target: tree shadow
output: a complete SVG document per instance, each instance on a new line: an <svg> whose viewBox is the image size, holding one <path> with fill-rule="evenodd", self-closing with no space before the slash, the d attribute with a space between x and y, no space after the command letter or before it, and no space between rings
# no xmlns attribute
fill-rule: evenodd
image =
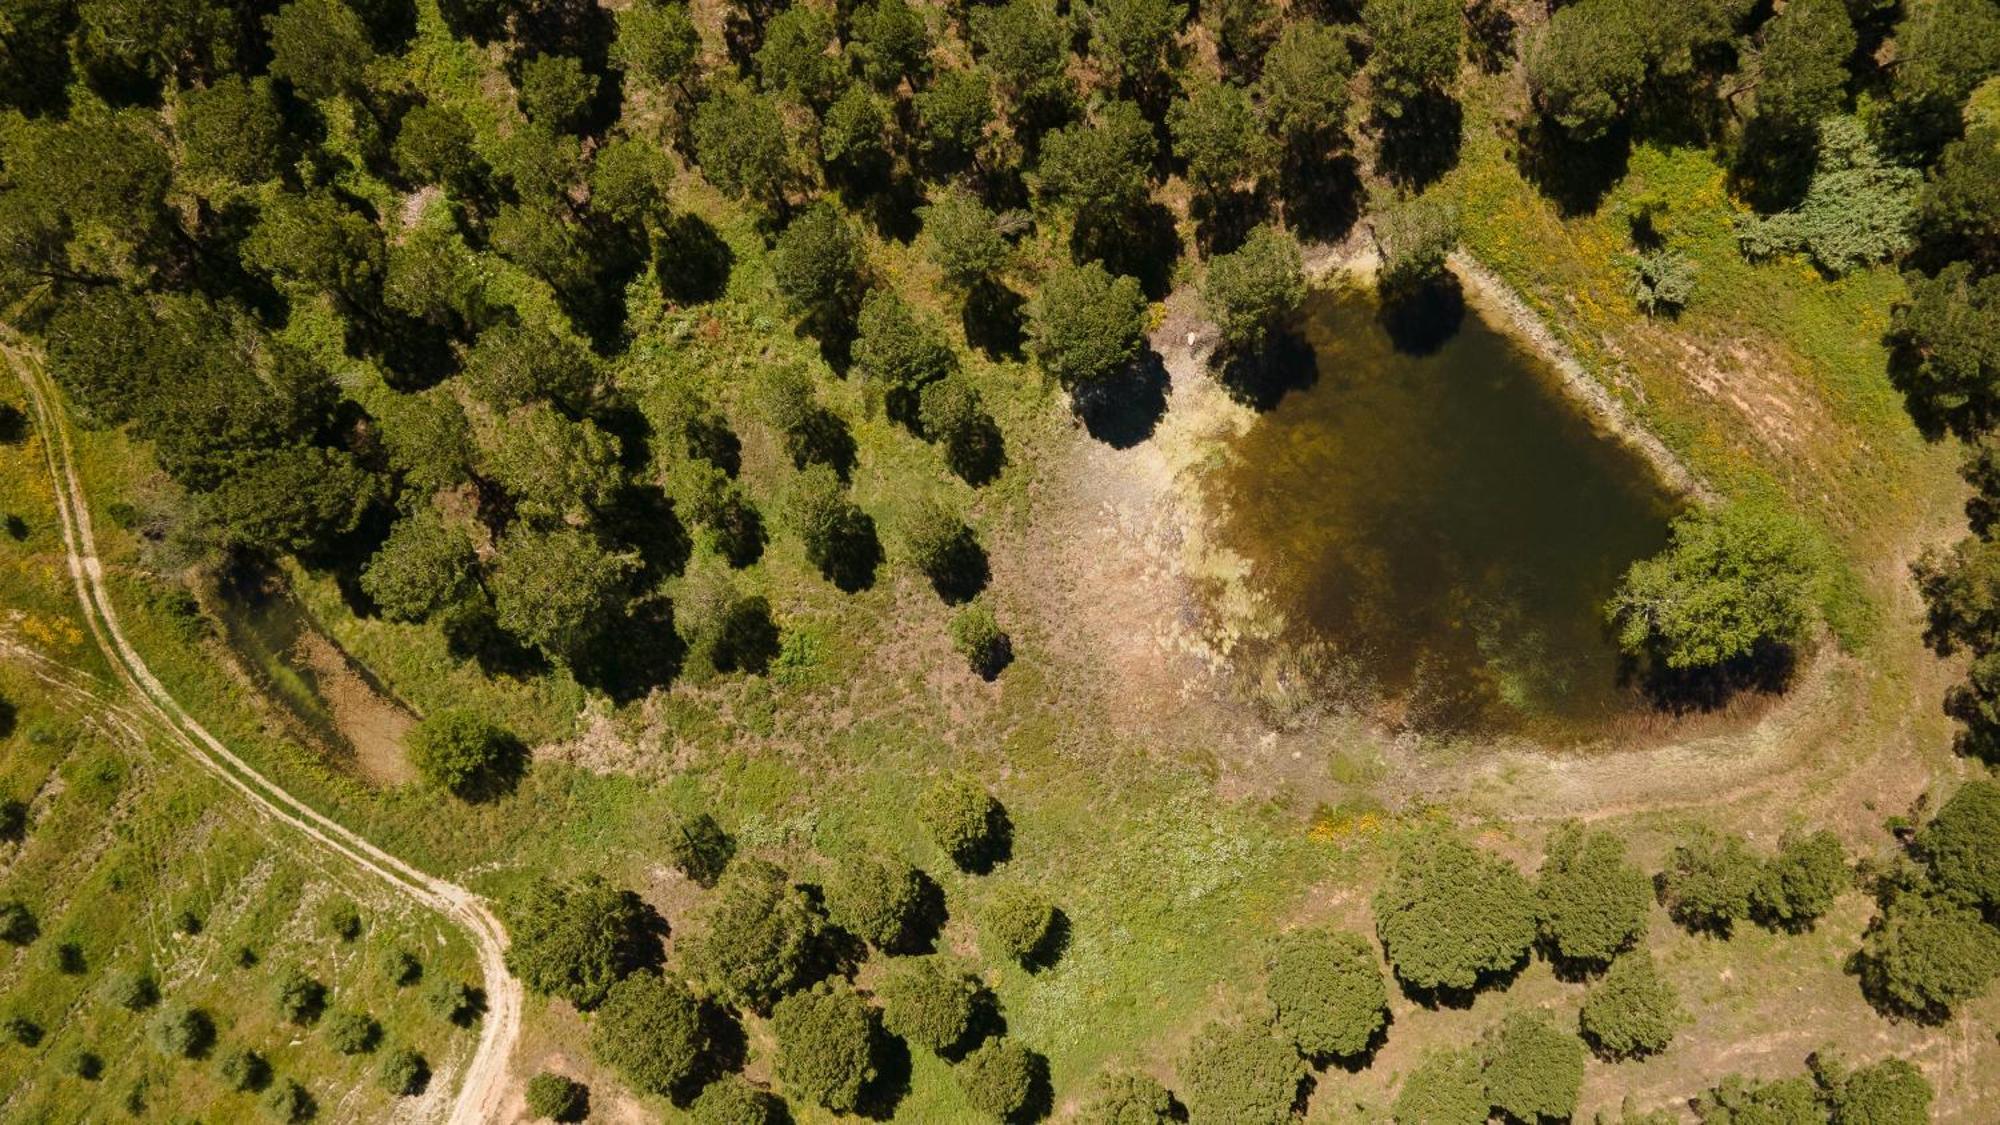
<svg viewBox="0 0 2000 1125"><path fill-rule="evenodd" d="M1400 118L1379 117L1378 167L1391 182L1418 192L1457 166L1463 134L1463 110L1458 101L1446 93L1431 91L1419 96L1406 106Z"/></svg>
<svg viewBox="0 0 2000 1125"><path fill-rule="evenodd" d="M992 416L982 412L964 431L951 434L943 443L943 454L948 467L968 485L978 488L997 478L1008 462L1004 438Z"/></svg>
<svg viewBox="0 0 2000 1125"><path fill-rule="evenodd" d="M961 311L961 323L968 343L995 360L1023 358L1026 297L1001 283L990 279L984 279L974 285L967 295Z"/></svg>
<svg viewBox="0 0 2000 1125"><path fill-rule="evenodd" d="M917 869L917 905L905 927L885 951L897 955L929 954L936 951L938 940L949 917L947 900L942 886L926 872Z"/></svg>
<svg viewBox="0 0 2000 1125"><path fill-rule="evenodd" d="M829 533L825 551L816 563L824 577L844 593L854 593L873 587L876 571L884 557L873 518L857 507L850 505Z"/></svg>
<svg viewBox="0 0 2000 1125"><path fill-rule="evenodd" d="M1306 340L1296 332L1282 331L1273 335L1264 348L1253 353L1219 348L1215 362L1216 379L1233 400L1262 412L1274 409L1288 392L1307 389L1317 383L1319 375L1316 354Z"/></svg>
<svg viewBox="0 0 2000 1125"><path fill-rule="evenodd" d="M1346 236L1360 216L1360 203L1363 193L1357 162L1351 154L1334 155L1315 154L1307 158L1287 161L1278 176L1276 191L1287 223L1303 237L1321 241L1337 241Z"/></svg>
<svg viewBox="0 0 2000 1125"><path fill-rule="evenodd" d="M874 1121L886 1121L893 1118L898 1106L910 1091L912 1078L912 1058L908 1045L901 1038L888 1034L877 1026L873 1029L872 1058L877 1073L863 1088L855 1108L856 1115Z"/></svg>
<svg viewBox="0 0 2000 1125"><path fill-rule="evenodd" d="M441 624L449 653L455 658L474 661L485 675L492 677L506 676L521 679L530 679L547 673L552 668L545 656L531 646L524 644L500 627L495 619L492 606L481 597L448 610Z"/></svg>
<svg viewBox="0 0 2000 1125"><path fill-rule="evenodd" d="M1504 969L1482 971L1471 988L1425 988L1407 980L1392 968L1397 984L1406 997L1420 1006L1434 1010L1444 1008L1462 1010L1470 1008L1481 993L1492 991L1505 991L1528 965L1531 959L1528 951L1524 951L1514 964Z"/></svg>
<svg viewBox="0 0 2000 1125"><path fill-rule="evenodd" d="M528 746L511 732L499 731L495 738L493 755L488 764L454 792L468 803L481 805L514 793L527 771L530 759Z"/></svg>
<svg viewBox="0 0 2000 1125"><path fill-rule="evenodd" d="M934 570L927 574L934 591L947 605L959 605L971 600L984 590L990 579L991 572L988 554L970 528L966 526L948 545Z"/></svg>
<svg viewBox="0 0 2000 1125"><path fill-rule="evenodd" d="M786 434L786 442L795 468L802 469L811 464L823 464L832 469L841 481L847 482L857 461L858 446L846 422L838 415L822 407L813 406L798 429Z"/></svg>
<svg viewBox="0 0 2000 1125"><path fill-rule="evenodd" d="M1465 316L1466 306L1462 285L1456 276L1447 271L1432 281L1402 291L1386 290L1381 293L1376 320L1387 334L1396 350L1407 355L1421 357L1435 354L1459 332Z"/></svg>
<svg viewBox="0 0 2000 1125"><path fill-rule="evenodd" d="M1238 249L1253 229L1269 218L1270 202L1262 193L1233 190L1199 198L1191 209L1194 213L1197 243L1205 255L1226 254Z"/></svg>
<svg viewBox="0 0 2000 1125"><path fill-rule="evenodd" d="M851 200L848 192L843 192L843 199L884 239L908 246L922 228L918 210L926 201L922 182L910 175L897 175L885 169L863 192L856 192Z"/></svg>
<svg viewBox="0 0 2000 1125"><path fill-rule="evenodd" d="M1163 299L1171 287L1172 275L1182 250L1173 214L1161 204L1149 201L1132 211L1109 214L1087 211L1078 215L1070 241L1071 258L1079 264L1099 259L1112 273L1134 277L1150 301Z"/></svg>
<svg viewBox="0 0 2000 1125"><path fill-rule="evenodd" d="M669 1099L676 1107L684 1110L695 1101L707 1085L741 1069L747 1064L749 1053L748 1035L740 1022L725 1008L706 999L699 1003L697 1017L702 1037L708 1047L699 1056L688 1074L668 1092Z"/></svg>
<svg viewBox="0 0 2000 1125"><path fill-rule="evenodd" d="M1117 449L1129 449L1151 437L1166 411L1170 377L1160 355L1149 347L1132 365L1113 377L1078 387L1071 394L1072 411L1091 436Z"/></svg>
<svg viewBox="0 0 2000 1125"><path fill-rule="evenodd" d="M668 686L679 673L687 650L674 628L672 603L664 597L651 597L629 606L626 613L608 624L570 669L580 685L602 692L620 705L639 700L655 688Z"/></svg>
<svg viewBox="0 0 2000 1125"><path fill-rule="evenodd" d="M1570 138L1561 127L1538 115L1517 129L1517 162L1522 175L1555 205L1562 217L1571 218L1595 212L1612 186L1625 176L1629 160L1631 143L1630 128L1622 123L1614 126L1603 139L1583 143Z"/></svg>
<svg viewBox="0 0 2000 1125"><path fill-rule="evenodd" d="M768 539L762 515L750 501L739 494L732 493L726 500L721 518L709 529L715 547L732 569L742 569L755 563L761 556Z"/></svg>
<svg viewBox="0 0 2000 1125"><path fill-rule="evenodd" d="M10 445L19 443L25 439L29 429L27 417L21 409L9 403L0 403L0 444Z"/></svg>
<svg viewBox="0 0 2000 1125"><path fill-rule="evenodd" d="M1026 1095L1021 1105L1005 1119L1008 1125L1022 1125L1043 1120L1054 1113L1055 1101L1048 1059L1039 1052L1029 1050L1027 1054L1029 1081Z"/></svg>
<svg viewBox="0 0 2000 1125"><path fill-rule="evenodd" d="M611 536L635 549L641 560L640 582L647 587L684 570L692 551L692 538L678 517L673 502L657 484L632 484L620 490L603 514L603 527Z"/></svg>
<svg viewBox="0 0 2000 1125"><path fill-rule="evenodd" d="M764 674L780 651L781 641L780 632L772 616L769 601L761 594L740 599L730 607L725 615L712 649L711 660L717 671L727 673L739 671L754 675Z"/></svg>
<svg viewBox="0 0 2000 1125"><path fill-rule="evenodd" d="M1730 166L1731 189L1759 214L1771 214L1792 207L1804 198L1817 162L1815 131L1760 116L1749 121Z"/></svg>
<svg viewBox="0 0 2000 1125"><path fill-rule="evenodd" d="M986 830L981 845L953 855L954 862L962 872L977 875L990 874L998 865L1008 861L1012 854L1013 827L1010 816L1003 805L996 800L989 800Z"/></svg>
<svg viewBox="0 0 2000 1125"><path fill-rule="evenodd" d="M1669 668L1664 660L1626 661L1620 677L1638 686L1653 709L1677 716L1718 711L1742 694L1777 695L1787 688L1796 670L1797 654L1790 645L1762 642L1749 654L1716 666L1684 669Z"/></svg>
<svg viewBox="0 0 2000 1125"><path fill-rule="evenodd" d="M1467 13L1469 55L1484 74L1495 75L1505 70L1515 57L1514 43L1517 26L1516 18L1497 0L1474 0Z"/></svg>
<svg viewBox="0 0 2000 1125"><path fill-rule="evenodd" d="M1020 958L1020 965L1031 974L1038 974L1052 968L1068 950L1071 944L1073 927L1070 918L1061 907L1052 907L1049 928L1034 948Z"/></svg>
<svg viewBox="0 0 2000 1125"><path fill-rule="evenodd" d="M682 212L666 222L653 238L653 267L656 280L663 295L676 304L687 305L706 303L721 297L726 289L734 264L733 251L712 226L698 215Z"/></svg>

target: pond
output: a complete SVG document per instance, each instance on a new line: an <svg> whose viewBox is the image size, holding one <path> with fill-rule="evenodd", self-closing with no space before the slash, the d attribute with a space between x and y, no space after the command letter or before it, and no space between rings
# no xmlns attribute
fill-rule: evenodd
<svg viewBox="0 0 2000 1125"><path fill-rule="evenodd" d="M1412 345L1408 325L1384 318L1374 292L1351 283L1313 292L1301 318L1300 384L1251 422L1211 484L1220 543L1249 562L1251 581L1279 618L1274 644L1340 677L1343 692L1365 682L1368 700L1397 722L1419 728L1500 730L1554 737L1584 734L1644 705L1625 679L1600 607L1630 563L1660 550L1680 501L1639 455L1605 432L1566 394L1550 367L1454 297L1429 310L1431 338Z"/></svg>

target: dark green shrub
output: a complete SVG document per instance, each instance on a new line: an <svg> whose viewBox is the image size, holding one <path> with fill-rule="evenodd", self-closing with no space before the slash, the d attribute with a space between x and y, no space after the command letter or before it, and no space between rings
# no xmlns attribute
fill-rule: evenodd
<svg viewBox="0 0 2000 1125"><path fill-rule="evenodd" d="M1263 348L1273 333L1284 328L1298 312L1307 294L1301 254L1296 238L1269 225L1257 227L1237 250L1211 258L1201 290L1203 303L1227 347L1241 352L1255 352Z"/></svg>
<svg viewBox="0 0 2000 1125"><path fill-rule="evenodd" d="M295 967L289 967L279 976L276 990L278 1009L282 1018L295 1025L308 1025L318 1020L326 1005L326 988L322 983Z"/></svg>
<svg viewBox="0 0 2000 1125"><path fill-rule="evenodd" d="M1760 866L1737 835L1722 836L1704 827L1673 849L1661 878L1661 898L1671 916L1688 929L1727 936L1735 920L1748 915L1751 897L1761 875Z"/></svg>
<svg viewBox="0 0 2000 1125"><path fill-rule="evenodd" d="M1031 965L1044 957L1055 934L1056 910L1046 897L1023 885L1008 882L996 888L981 914L982 928L989 948L998 956Z"/></svg>
<svg viewBox="0 0 2000 1125"><path fill-rule="evenodd" d="M1611 1058L1633 1058L1664 1050L1685 1018L1673 986L1661 979L1651 955L1643 950L1621 955L1589 993L1581 1009L1579 1021L1583 1037L1599 1054Z"/></svg>
<svg viewBox="0 0 2000 1125"><path fill-rule="evenodd" d="M814 907L781 869L763 860L741 860L732 865L711 895L697 909L685 937L679 940L682 962L707 994L722 1002L764 1013L779 999L808 981L809 967L820 943L824 923Z"/></svg>
<svg viewBox="0 0 2000 1125"><path fill-rule="evenodd" d="M1094 1082L1077 1115L1078 1125L1168 1125L1175 1120L1175 1102L1170 1092L1151 1076L1133 1072L1111 1072L1100 1075Z"/></svg>
<svg viewBox="0 0 2000 1125"><path fill-rule="evenodd" d="M1029 331L1032 352L1043 370L1064 387L1073 389L1104 381L1125 371L1141 352L1146 301L1135 278L1111 275L1100 262L1093 261L1081 267L1060 267L1048 277L1030 310Z"/></svg>
<svg viewBox="0 0 2000 1125"><path fill-rule="evenodd" d="M916 810L918 818L932 839L962 870L979 871L986 870L1004 849L1006 838L1006 817L1001 805L974 781L963 777L952 777L938 780L920 798Z"/></svg>
<svg viewBox="0 0 2000 1125"><path fill-rule="evenodd" d="M1926 860L1938 886L1953 898L1988 911L2000 909L2000 784L1976 778L1960 787L1917 836L1917 847Z"/></svg>
<svg viewBox="0 0 2000 1125"><path fill-rule="evenodd" d="M715 1081L706 1086L691 1108L691 1118L695 1125L784 1125L792 1120L783 1100L769 1092L751 1085L744 1079L732 1076Z"/></svg>
<svg viewBox="0 0 2000 1125"><path fill-rule="evenodd" d="M1600 968L1642 936L1653 897L1652 882L1636 867L1626 861L1624 842L1608 832L1588 832L1573 822L1560 827L1549 839L1547 854L1538 875L1536 894L1540 934L1556 959L1578 966Z"/></svg>
<svg viewBox="0 0 2000 1125"><path fill-rule="evenodd" d="M1830 1090L1834 1122L1839 1125L1922 1125L1932 1120L1930 1111L1933 1092L1930 1083L1917 1068L1905 1060L1892 1057L1856 1070L1840 1079ZM1830 1076L1822 1075L1823 1082Z"/></svg>
<svg viewBox="0 0 2000 1125"><path fill-rule="evenodd" d="M1469 1049L1432 1049L1426 1053L1404 1081L1394 1102L1393 1115L1397 1125L1485 1125L1491 1115L1491 1103L1487 1097L1482 1060L1476 1051Z"/></svg>
<svg viewBox="0 0 2000 1125"><path fill-rule="evenodd" d="M1011 639L999 625L990 606L983 600L968 605L954 614L950 626L954 649L965 659L969 668L984 679L992 680L1012 659Z"/></svg>
<svg viewBox="0 0 2000 1125"><path fill-rule="evenodd" d="M306 1089L295 1080L285 1079L273 1086L265 1095L262 1104L268 1116L284 1125L295 1125L312 1120L316 1116L318 1107L316 1101Z"/></svg>
<svg viewBox="0 0 2000 1125"><path fill-rule="evenodd" d="M1751 895L1751 915L1765 924L1788 930L1807 929L1830 908L1841 893L1852 885L1852 875L1841 841L1830 832L1823 830L1811 833L1785 832L1776 855L1766 862Z"/></svg>
<svg viewBox="0 0 2000 1125"><path fill-rule="evenodd" d="M1307 1064L1290 1042L1275 1036L1263 1027L1232 1028L1218 1023L1208 1025L1193 1041L1179 1068L1182 1089L1192 1121L1230 1122L1234 1125L1280 1125L1292 1121L1299 1101L1300 1087L1308 1072Z"/></svg>
<svg viewBox="0 0 2000 1125"><path fill-rule="evenodd" d="M141 969L124 972L113 977L108 985L107 996L113 1003L129 1011L141 1011L157 1003L160 997L157 981L150 971Z"/></svg>
<svg viewBox="0 0 2000 1125"><path fill-rule="evenodd" d="M1872 923L1854 960L1864 993L1880 1009L1928 1021L1943 1021L1959 1006L1984 994L2000 969L2000 935L1975 911L1939 895L1907 893L1898 896Z"/></svg>
<svg viewBox="0 0 2000 1125"><path fill-rule="evenodd" d="M28 819L28 806L19 800L9 798L0 802L0 840L18 842L25 838ZM0 721L0 730L4 730L11 725L11 718ZM0 713L5 713L9 706L4 700L0 700Z"/></svg>
<svg viewBox="0 0 2000 1125"><path fill-rule="evenodd" d="M408 950L398 949L391 954L385 963L384 976L393 985L399 988L411 986L420 982L423 976L423 966L420 960Z"/></svg>
<svg viewBox="0 0 2000 1125"><path fill-rule="evenodd" d="M183 1003L174 1003L161 1011L151 1024L151 1039L156 1048L165 1056L191 1059L205 1056L215 1041L216 1033L212 1018L202 1009Z"/></svg>
<svg viewBox="0 0 2000 1125"><path fill-rule="evenodd" d="M536 1119L545 1119L557 1122L571 1122L583 1120L589 1109L589 1087L566 1076L546 1071L536 1075L528 1081L526 1089L526 1103L530 1115Z"/></svg>
<svg viewBox="0 0 2000 1125"><path fill-rule="evenodd" d="M926 921L928 886L923 872L895 857L861 852L843 858L835 867L824 888L827 916L837 926L887 952L900 952L910 947L920 936Z"/></svg>
<svg viewBox="0 0 2000 1125"><path fill-rule="evenodd" d="M83 1048L75 1048L67 1055L63 1064L64 1070L69 1074L82 1080L94 1082L100 1079L103 1069L103 1059L93 1051Z"/></svg>
<svg viewBox="0 0 2000 1125"><path fill-rule="evenodd" d="M941 1053L960 1046L970 1033L986 994L982 983L958 961L943 954L891 961L875 993L882 1006L882 1021L888 1030L913 1045Z"/></svg>
<svg viewBox="0 0 2000 1125"><path fill-rule="evenodd" d="M359 910L353 902L345 899L334 899L323 908L321 916L324 932L344 942L354 941L362 934L363 924Z"/></svg>
<svg viewBox="0 0 2000 1125"><path fill-rule="evenodd" d="M786 1088L806 1100L837 1113L850 1113L857 1107L864 1087L876 1077L874 1014L858 994L843 983L823 983L808 991L796 993L778 1002L772 1010L771 1027L778 1045L775 1073Z"/></svg>
<svg viewBox="0 0 2000 1125"><path fill-rule="evenodd" d="M1010 1121L1027 1106L1045 1064L1040 1058L1011 1039L991 1037L956 1066L955 1075L973 1109L998 1121Z"/></svg>
<svg viewBox="0 0 2000 1125"><path fill-rule="evenodd" d="M32 943L39 935L39 928L36 918L27 906L17 899L0 900L0 940L16 946L24 946Z"/></svg>
<svg viewBox="0 0 2000 1125"><path fill-rule="evenodd" d="M639 1090L663 1095L672 1093L696 1075L710 1047L700 1004L684 983L653 972L639 972L613 984L593 1023L590 1042L593 1055Z"/></svg>
<svg viewBox="0 0 2000 1125"><path fill-rule="evenodd" d="M517 768L520 748L512 736L467 708L450 708L428 715L409 732L406 742L411 761L425 781L469 801L489 794Z"/></svg>
<svg viewBox="0 0 2000 1125"><path fill-rule="evenodd" d="M485 1001L482 990L459 981L438 978L425 993L426 1006L438 1017L455 1026L468 1027L484 1013Z"/></svg>
<svg viewBox="0 0 2000 1125"><path fill-rule="evenodd" d="M1575 1112L1585 1064L1585 1046L1574 1036L1558 1029L1545 1013L1516 1012L1505 1019L1487 1042L1485 1077L1487 1096L1493 1107L1513 1120L1525 1122L1566 1122Z"/></svg>
<svg viewBox="0 0 2000 1125"><path fill-rule="evenodd" d="M1379 938L1400 980L1418 991L1464 992L1478 987L1483 977L1512 971L1525 957L1537 933L1534 891L1511 862L1478 850L1443 832L1431 831L1412 840L1400 850L1388 880L1375 896L1374 906Z"/></svg>
<svg viewBox="0 0 2000 1125"><path fill-rule="evenodd" d="M326 1021L324 1028L328 1044L342 1055L354 1055L373 1052L380 1042L382 1031L380 1024L367 1013L359 1011L338 1011Z"/></svg>
<svg viewBox="0 0 2000 1125"><path fill-rule="evenodd" d="M44 1035L42 1027L33 1020L18 1014L13 1014L0 1021L0 1035L4 1035L5 1039L22 1047L33 1048L39 1045Z"/></svg>
<svg viewBox="0 0 2000 1125"><path fill-rule="evenodd" d="M254 1050L242 1046L224 1053L218 1064L218 1073L225 1087L234 1092L252 1092L264 1090L271 1082L271 1068L263 1056Z"/></svg>
<svg viewBox="0 0 2000 1125"><path fill-rule="evenodd" d="M1377 284L1384 295L1393 299L1421 291L1444 280L1448 256L1458 243L1458 216L1450 205L1418 198L1388 211L1374 223L1374 236L1382 259Z"/></svg>
<svg viewBox="0 0 2000 1125"><path fill-rule="evenodd" d="M614 981L638 969L661 962L658 915L630 890L620 890L594 874L566 884L539 878L527 891L507 904L506 915L511 941L506 954L507 968L535 993L561 996L585 1011L599 1005Z"/></svg>
<svg viewBox="0 0 2000 1125"><path fill-rule="evenodd" d="M395 1097L411 1097L423 1093L431 1077L431 1071L426 1058L415 1050L405 1047L389 1052L382 1060L377 1073L378 1086Z"/></svg>
<svg viewBox="0 0 2000 1125"><path fill-rule="evenodd" d="M1268 967L1266 994L1275 1010L1279 1029L1289 1036L1302 1055L1310 1059L1358 1058L1368 1051L1376 1035L1386 1027L1388 1015L1386 986L1374 949L1363 937L1349 932L1303 928L1281 937Z"/></svg>
<svg viewBox="0 0 2000 1125"><path fill-rule="evenodd" d="M53 961L58 971L65 975L81 975L88 971L87 960L82 944L74 940L66 940L56 945L53 952Z"/></svg>
<svg viewBox="0 0 2000 1125"><path fill-rule="evenodd" d="M834 203L822 200L806 210L776 239L771 267L780 292L813 329L821 331L846 323L855 313L862 291L863 256L859 236Z"/></svg>

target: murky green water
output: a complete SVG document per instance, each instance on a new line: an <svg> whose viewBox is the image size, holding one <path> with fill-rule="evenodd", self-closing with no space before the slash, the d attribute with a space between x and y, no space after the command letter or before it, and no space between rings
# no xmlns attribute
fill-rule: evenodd
<svg viewBox="0 0 2000 1125"><path fill-rule="evenodd" d="M1338 652L1340 662L1364 672L1392 716L1418 726L1522 730L1542 734L1580 734L1641 705L1620 681L1618 657L1598 608L1630 562L1659 550L1678 502L1636 454L1595 428L1539 360L1467 309L1458 330L1425 356L1398 350L1381 322L1373 292L1344 287L1313 294L1302 326L1317 361L1317 381L1286 395L1237 441L1216 485L1223 543L1253 562L1253 580L1286 620L1278 643L1295 651Z"/></svg>

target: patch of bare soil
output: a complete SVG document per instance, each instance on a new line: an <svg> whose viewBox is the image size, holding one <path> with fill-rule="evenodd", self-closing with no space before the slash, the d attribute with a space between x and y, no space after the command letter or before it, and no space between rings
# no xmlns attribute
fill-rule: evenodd
<svg viewBox="0 0 2000 1125"><path fill-rule="evenodd" d="M327 706L335 726L354 751L356 768L370 781L379 785L392 785L414 780L417 775L404 750L404 737L415 722L413 714L374 688L335 643L314 629L302 632L292 657L313 673L316 691Z"/></svg>

